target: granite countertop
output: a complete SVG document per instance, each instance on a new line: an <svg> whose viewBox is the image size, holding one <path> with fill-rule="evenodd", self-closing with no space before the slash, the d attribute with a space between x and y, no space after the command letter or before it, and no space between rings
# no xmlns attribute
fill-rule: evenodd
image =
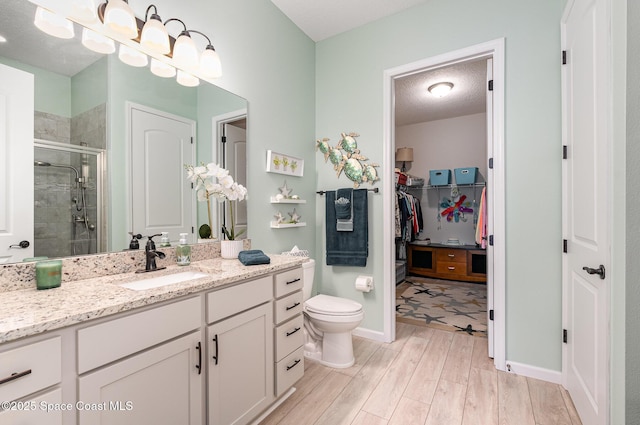
<svg viewBox="0 0 640 425"><path fill-rule="evenodd" d="M60 287L46 290L37 290L34 283L33 288L0 293L0 344L22 338L145 306L220 287L298 265L305 261L306 258L268 254L272 263L263 265L243 266L239 261L217 258L194 262L189 266L172 265L163 270L147 274L125 273L68 282L63 282ZM185 271L207 272L208 276L193 280L141 291L124 288L117 285L126 282Z"/></svg>

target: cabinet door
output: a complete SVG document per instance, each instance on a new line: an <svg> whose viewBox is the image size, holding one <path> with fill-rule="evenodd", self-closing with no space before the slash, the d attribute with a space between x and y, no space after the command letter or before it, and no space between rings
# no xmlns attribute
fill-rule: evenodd
<svg viewBox="0 0 640 425"><path fill-rule="evenodd" d="M88 374L79 378L79 403L83 405L78 407L80 425L97 424L129 425L152 424L156 425L167 424L202 425L203 375L197 366L202 366L201 361L200 331L190 334Z"/></svg>
<svg viewBox="0 0 640 425"><path fill-rule="evenodd" d="M207 356L209 375L208 412L210 425L245 425L274 401L273 365L272 303L269 302L210 326L208 333L208 351Z"/></svg>

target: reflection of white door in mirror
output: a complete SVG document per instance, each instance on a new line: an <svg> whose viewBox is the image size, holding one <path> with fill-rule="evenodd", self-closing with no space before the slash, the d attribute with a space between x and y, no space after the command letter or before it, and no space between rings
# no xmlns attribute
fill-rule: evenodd
<svg viewBox="0 0 640 425"><path fill-rule="evenodd" d="M131 192L132 198L131 231L147 236L167 231L173 245L179 240L179 233L187 233L193 236L195 224L195 199L183 165L195 163L195 144L191 141L195 139L196 123L191 120L138 105L128 104L129 109L130 129L129 138L131 157Z"/></svg>
<svg viewBox="0 0 640 425"><path fill-rule="evenodd" d="M224 124L224 131L226 138L226 144L225 151L226 155L225 162L227 168L237 183L247 186L246 147L246 129L236 126L233 122ZM239 239L247 238L247 201L236 202L234 210L235 231L237 233L244 230ZM225 223L229 222L229 211L225 210Z"/></svg>
<svg viewBox="0 0 640 425"><path fill-rule="evenodd" d="M33 192L32 188L34 176L33 168L34 106L34 75L0 64L0 170L0 198L3 204L0 210L0 263L16 262L33 256ZM19 244L24 240L30 243L25 249Z"/></svg>

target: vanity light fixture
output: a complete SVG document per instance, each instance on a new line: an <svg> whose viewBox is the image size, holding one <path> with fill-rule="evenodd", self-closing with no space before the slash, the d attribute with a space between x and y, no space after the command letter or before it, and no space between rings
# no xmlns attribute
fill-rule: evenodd
<svg viewBox="0 0 640 425"><path fill-rule="evenodd" d="M207 39L207 45L204 51L200 57L199 69L203 76L210 78L219 78L222 76L221 63L219 56L215 50L208 36L199 31L191 30L190 32L196 33L201 35Z"/></svg>
<svg viewBox="0 0 640 425"><path fill-rule="evenodd" d="M135 49L120 43L118 56L120 60L124 63L134 67L143 67L147 66L148 62L148 57L144 54Z"/></svg>
<svg viewBox="0 0 640 425"><path fill-rule="evenodd" d="M176 21L182 24L184 29L182 30L177 38L173 47L172 56L176 66L191 71L196 70L199 62L198 53L195 43L191 37L190 33L187 29L186 24L181 20L177 18L172 18L165 21L165 25L172 21Z"/></svg>
<svg viewBox="0 0 640 425"><path fill-rule="evenodd" d="M36 12L34 22L35 26L44 32L52 36L64 39L69 39L75 36L73 24L71 21L38 5Z"/></svg>
<svg viewBox="0 0 640 425"><path fill-rule="evenodd" d="M166 54L170 52L170 45L168 32L163 24L161 19L157 12L156 6L152 4L147 9L145 16L145 23L142 30L140 38L140 44L143 46L162 54ZM154 13L149 16L149 12L153 7Z"/></svg>
<svg viewBox="0 0 640 425"><path fill-rule="evenodd" d="M198 78L186 72L179 69L177 71L177 82L182 85L188 87L195 87L199 85L200 81Z"/></svg>
<svg viewBox="0 0 640 425"><path fill-rule="evenodd" d="M91 23L97 21L97 11L93 0L72 0L70 11L70 16L82 22Z"/></svg>
<svg viewBox="0 0 640 425"><path fill-rule="evenodd" d="M151 58L150 69L153 74L160 77L165 78L170 78L176 76L176 68L172 66L154 58Z"/></svg>
<svg viewBox="0 0 640 425"><path fill-rule="evenodd" d="M103 24L113 31L130 39L134 39L138 37L138 28L136 18L134 12L128 4L127 0L107 0L103 18Z"/></svg>
<svg viewBox="0 0 640 425"><path fill-rule="evenodd" d="M113 40L105 36L87 28L84 28L82 34L82 44L87 48L95 52L103 54L110 54L115 52L115 44Z"/></svg>
<svg viewBox="0 0 640 425"><path fill-rule="evenodd" d="M449 94L453 87L453 83L447 82L442 82L431 85L428 89L428 91L433 95L439 98L441 98Z"/></svg>

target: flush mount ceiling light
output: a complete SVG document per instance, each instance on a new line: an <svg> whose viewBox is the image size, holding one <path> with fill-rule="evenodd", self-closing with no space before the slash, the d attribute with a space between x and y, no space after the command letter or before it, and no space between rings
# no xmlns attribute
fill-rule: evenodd
<svg viewBox="0 0 640 425"><path fill-rule="evenodd" d="M42 31L52 36L65 39L69 39L74 37L74 32L73 23L64 17L38 6L36 12L34 22L35 26Z"/></svg>
<svg viewBox="0 0 640 425"><path fill-rule="evenodd" d="M442 82L431 85L428 89L428 91L433 95L439 98L441 98L449 94L453 87L453 83L447 82Z"/></svg>
<svg viewBox="0 0 640 425"><path fill-rule="evenodd" d="M138 38L138 29L135 15L133 11L126 1L120 0L108 0L104 12L103 23L111 30L130 39Z"/></svg>
<svg viewBox="0 0 640 425"><path fill-rule="evenodd" d="M145 23L141 32L140 43L143 46L162 54L166 54L170 52L170 42L168 33L160 17L157 13L157 9L155 5L150 5L147 9L145 16ZM149 12L153 8L154 12L149 18Z"/></svg>
<svg viewBox="0 0 640 425"><path fill-rule="evenodd" d="M82 44L87 48L95 52L103 54L110 54L115 52L115 44L113 40L105 36L87 28L84 28L82 34Z"/></svg>

